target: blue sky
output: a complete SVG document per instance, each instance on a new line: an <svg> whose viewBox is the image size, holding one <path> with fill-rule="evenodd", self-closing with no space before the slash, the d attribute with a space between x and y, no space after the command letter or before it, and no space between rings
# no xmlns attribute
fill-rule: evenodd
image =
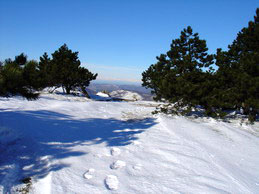
<svg viewBox="0 0 259 194"><path fill-rule="evenodd" d="M201 40L206 38L210 53L215 53L217 48L221 48L226 49L228 45L235 39L236 35L243 27L247 26L248 21L252 20L256 9L259 5L259 0L215 0L213 1L197 0L110 0L24 0L0 0L0 60L11 58L23 52L28 55L29 59L38 59L45 52L52 53L65 43L74 51L79 51L79 57L83 65L93 72L97 72L99 81L104 80L135 83L141 81L141 73L148 68L151 64L156 62L155 57L169 50L172 39L178 38L181 30L189 25L193 28L194 32L199 32Z"/></svg>

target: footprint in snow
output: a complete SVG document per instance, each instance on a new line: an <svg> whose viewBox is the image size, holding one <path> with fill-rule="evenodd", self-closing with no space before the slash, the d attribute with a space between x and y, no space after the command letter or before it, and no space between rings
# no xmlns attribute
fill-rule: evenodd
<svg viewBox="0 0 259 194"><path fill-rule="evenodd" d="M107 175L106 179L105 177L105 181L106 187L110 190L117 190L118 188L119 182L116 176L112 175Z"/></svg>
<svg viewBox="0 0 259 194"><path fill-rule="evenodd" d="M132 144L138 146L141 144L139 141L133 141Z"/></svg>
<svg viewBox="0 0 259 194"><path fill-rule="evenodd" d="M119 169L126 166L126 163L124 161L118 160L117 161L112 163L110 166L111 169Z"/></svg>
<svg viewBox="0 0 259 194"><path fill-rule="evenodd" d="M133 166L133 169L136 170L141 170L142 166L141 164L137 164Z"/></svg>
<svg viewBox="0 0 259 194"><path fill-rule="evenodd" d="M114 147L112 148L111 149L111 154L112 156L116 156L120 155L121 152L119 148Z"/></svg>
<svg viewBox="0 0 259 194"><path fill-rule="evenodd" d="M84 173L83 177L86 179L91 179L92 178L95 171L95 169L91 168L89 169Z"/></svg>

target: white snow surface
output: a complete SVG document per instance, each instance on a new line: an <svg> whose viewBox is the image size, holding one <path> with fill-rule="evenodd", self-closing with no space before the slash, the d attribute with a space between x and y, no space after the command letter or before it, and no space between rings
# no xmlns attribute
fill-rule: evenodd
<svg viewBox="0 0 259 194"><path fill-rule="evenodd" d="M122 168L126 166L126 163L124 161L118 160L112 164L111 163L111 167L110 165L111 169L117 169Z"/></svg>
<svg viewBox="0 0 259 194"><path fill-rule="evenodd" d="M96 92L96 95L101 97L105 97L109 98L110 96L107 94L102 92L98 92L97 94Z"/></svg>
<svg viewBox="0 0 259 194"><path fill-rule="evenodd" d="M114 175L107 175L106 180L105 178L105 183L108 189L111 190L117 190L118 188L119 181L118 180L116 176Z"/></svg>
<svg viewBox="0 0 259 194"><path fill-rule="evenodd" d="M26 186L20 182L22 178L32 177L32 185L29 193L36 194L91 193L91 194L120 193L126 194L139 193L151 194L166 193L259 193L259 124L252 125L240 124L240 120L234 120L229 123L206 118L194 119L151 114L156 104L152 102L104 102L89 100L81 97L63 96L56 94L44 94L36 101L28 101L19 97L7 98L0 98L0 193L19 193L18 190Z"/></svg>

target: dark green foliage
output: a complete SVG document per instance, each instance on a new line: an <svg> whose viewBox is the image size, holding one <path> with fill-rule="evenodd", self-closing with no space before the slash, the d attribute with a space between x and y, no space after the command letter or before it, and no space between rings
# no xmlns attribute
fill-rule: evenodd
<svg viewBox="0 0 259 194"><path fill-rule="evenodd" d="M71 93L70 92L77 83L77 75L78 69L80 65L80 62L78 58L78 52L72 52L65 44L62 46L56 51L52 54L52 71L52 76L56 83L57 84L65 88L67 94Z"/></svg>
<svg viewBox="0 0 259 194"><path fill-rule="evenodd" d="M31 78L25 79L25 73L28 69L25 71L25 67L21 67L24 65L28 65L23 62L27 62L27 57L26 60L20 60L19 55L14 62L10 59L6 60L0 70L0 96L4 96L8 97L14 95L21 95L27 98L28 99L36 99L38 96L38 94L34 92L34 86L30 86L29 80L32 82ZM28 67L31 66L30 63Z"/></svg>
<svg viewBox="0 0 259 194"><path fill-rule="evenodd" d="M4 96L8 96L12 94L18 93L19 90L21 85L23 85L22 73L22 69L13 62L9 60L8 61L6 60L3 67L1 68L0 77L0 95Z"/></svg>
<svg viewBox="0 0 259 194"><path fill-rule="evenodd" d="M89 96L86 90L86 87L89 86L90 82L91 81L96 79L97 75L92 73L87 69L83 67L79 67L78 71L77 80L78 78L77 84L76 86L80 87L81 90L86 97L90 97Z"/></svg>
<svg viewBox="0 0 259 194"><path fill-rule="evenodd" d="M90 83L90 81L96 79L97 75L92 73L87 69L83 67L80 67L81 62L78 58L78 52L73 52L69 49L68 48L66 44L62 46L56 51L52 54L51 67L50 69L51 79L55 86L62 86L65 90L67 94L70 94L71 90L76 89L74 88L81 87L86 93L85 89Z"/></svg>
<svg viewBox="0 0 259 194"><path fill-rule="evenodd" d="M38 63L37 61L31 60L32 61L28 61L24 66L23 71L23 78L25 81L25 83L26 87L33 91L34 90L39 90L41 87L40 77L39 76Z"/></svg>
<svg viewBox="0 0 259 194"><path fill-rule="evenodd" d="M14 63L20 66L25 65L27 61L27 56L23 53L21 53L21 54L15 57Z"/></svg>
<svg viewBox="0 0 259 194"><path fill-rule="evenodd" d="M171 103L176 103L174 107L177 112L185 106L185 110L181 114L187 114L190 110L198 105L208 106L206 99L209 88L209 84L207 83L212 73L211 63L213 63L213 56L208 54L207 51L206 41L199 39L198 33L193 33L191 27L189 27L181 32L180 38L172 41L171 48L166 54L162 54L157 58L158 62L155 64L151 65L147 71L143 72L142 76L143 86L148 87L153 89L153 93L156 95L155 100L165 101ZM164 112L168 110L168 108L164 108Z"/></svg>
<svg viewBox="0 0 259 194"><path fill-rule="evenodd" d="M55 84L53 78L52 80L51 71L51 59L49 58L47 53L45 52L40 58L39 65L38 63L39 74L39 78L40 84L42 88L49 87L53 86Z"/></svg>
<svg viewBox="0 0 259 194"><path fill-rule="evenodd" d="M52 60L48 57L47 53L40 57L40 62L32 60L27 62L27 56L23 53L18 56L16 56L14 61L11 59L7 59L2 63L0 65L0 96L4 96L21 95L29 99L34 99L38 97L37 91L41 90L47 87L55 87L53 88L62 87L65 89L67 94L68 94L73 90L77 88L81 88L82 92L88 97L89 97L86 91L86 87L89 86L91 80L96 79L97 75L92 73L87 69L83 67L80 67L80 62L78 58L78 52L72 52L65 44L52 54Z"/></svg>
<svg viewBox="0 0 259 194"><path fill-rule="evenodd" d="M219 68L216 75L217 80L221 83L219 89L218 96L225 99L224 108L238 108L242 107L245 114L249 115L250 120L255 120L256 114L259 109L259 9L256 9L256 15L254 21L250 21L247 27L243 28L238 34L236 39L234 41L229 47L228 51L223 52L220 48L217 52L217 58L216 63Z"/></svg>
<svg viewBox="0 0 259 194"><path fill-rule="evenodd" d="M171 48L168 52L157 57L158 62L150 66L142 75L143 86L153 89L153 93L156 95L155 100L164 101L170 104L161 108L160 111L168 113L169 112L176 114L187 114L199 105L205 109L205 114L214 117L224 117L226 114L225 110L231 109L232 110L242 108L250 121L255 121L259 108L259 9L257 9L254 21L249 22L248 27L242 29L238 34L236 39L229 47L228 51L217 50L216 59L216 64L219 68L215 73L211 67L213 60L213 56L208 54L205 40L200 40L197 33L193 34L192 29L189 27L181 32L180 38L172 41ZM174 102L174 106L170 105Z"/></svg>

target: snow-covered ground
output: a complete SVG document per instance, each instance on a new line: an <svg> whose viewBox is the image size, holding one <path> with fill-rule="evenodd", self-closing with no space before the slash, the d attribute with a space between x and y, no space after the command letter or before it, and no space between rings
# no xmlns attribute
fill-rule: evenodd
<svg viewBox="0 0 259 194"><path fill-rule="evenodd" d="M229 123L203 118L193 120L181 117L174 117L159 115L151 115L157 103L140 101L134 102L100 102L79 97L65 96L54 94L43 94L38 101L27 101L19 97L9 98L0 98L0 193L18 193L27 187L30 193L40 194L87 193L93 194L98 193L156 193L259 193L259 124L252 125L240 124L239 120ZM31 184L22 184L21 181L25 178L31 178Z"/></svg>

